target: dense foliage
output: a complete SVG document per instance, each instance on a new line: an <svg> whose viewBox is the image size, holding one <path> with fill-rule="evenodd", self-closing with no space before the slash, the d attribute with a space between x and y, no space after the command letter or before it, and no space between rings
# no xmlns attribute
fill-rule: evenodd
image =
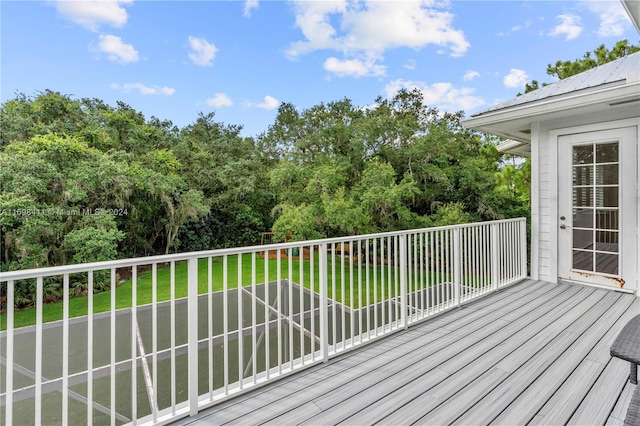
<svg viewBox="0 0 640 426"><path fill-rule="evenodd" d="M282 103L273 124L257 138L241 137L241 127L217 122L213 113L200 115L193 123L181 129L154 117L149 119L122 102L113 107L95 99L75 99L49 90L31 97L20 94L0 107L0 253L1 271L234 246L259 244L262 232L273 230L275 240L329 237L528 215L528 167L504 163L492 140L464 129L459 122L463 114L442 113L425 105L421 93L401 91L392 99L377 99L373 106L360 107L345 99L301 110L290 104ZM30 305L32 298L29 288L18 289L19 304ZM58 297L60 287L55 282L46 288L48 298ZM72 284L77 294L87 285L82 280Z"/></svg>

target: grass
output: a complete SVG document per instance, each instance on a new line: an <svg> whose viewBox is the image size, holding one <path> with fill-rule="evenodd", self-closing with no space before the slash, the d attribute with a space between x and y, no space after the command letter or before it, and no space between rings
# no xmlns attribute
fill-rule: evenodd
<svg viewBox="0 0 640 426"><path fill-rule="evenodd" d="M359 307L358 282L362 282L362 303L366 306L366 279L367 269L363 260L361 269L366 273L360 279L357 263L345 259L344 264L337 258L335 264L335 271L329 259L328 272L329 286L328 297L355 308ZM275 281L278 277L278 263L276 259L265 260L255 255L255 267L251 255L242 255L240 268L238 268L238 255L227 257L227 289L237 288L239 282L243 286L251 285L255 273L255 283L260 284L265 282L265 262L268 262L268 281ZM280 267L281 279L288 279L291 268L291 280L309 289L311 281L311 261L293 257L290 268L288 259L280 259ZM389 267L385 265L376 265L370 264L368 269L369 281L369 299L372 304L375 293L380 301L384 286L385 298L389 297L388 281ZM152 304L153 286L153 276L151 270L137 274L136 305ZM168 265L157 269L157 301L171 300L171 269ZM180 262L175 264L175 298L183 298L187 296L188 266L186 262ZM117 286L115 298L117 309L132 307L132 280L130 279ZM223 258L213 258L211 267L212 287L213 292L224 290L224 275ZM69 318L88 315L88 295L69 298ZM43 304L43 322L61 320L63 316L63 301ZM36 308L31 308L14 312L14 328L36 324ZM111 308L111 291L105 291L93 295L93 313L108 312ZM208 293L208 280L209 274L208 259L200 259L198 263L198 294ZM314 253L313 266L313 283L315 292L319 292L319 264L318 253ZM0 320L0 329L6 329L6 315L1 315ZM343 268L346 286L343 298L341 285ZM353 300L348 286L353 272ZM428 285L435 284L435 276L431 274ZM392 265L391 270L392 281L397 273ZM449 278L441 274L441 281L445 281ZM391 288L391 294L395 297L395 289ZM412 274L414 270L408 270L407 274ZM381 271L384 267L384 281ZM332 279L335 275L335 286Z"/></svg>

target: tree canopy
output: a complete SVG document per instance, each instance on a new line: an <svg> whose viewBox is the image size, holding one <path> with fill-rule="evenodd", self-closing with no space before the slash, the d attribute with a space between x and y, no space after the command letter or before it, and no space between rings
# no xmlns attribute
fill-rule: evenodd
<svg viewBox="0 0 640 426"><path fill-rule="evenodd" d="M400 91L391 99L378 98L371 106L361 107L346 98L301 110L288 103L281 104L272 126L255 138L241 137L242 126L217 122L214 113L202 114L182 129L169 122L146 116L121 102L112 107L97 99L77 99L49 90L32 96L18 95L0 106L0 269L10 270L168 253L258 244L263 231L273 231L276 240L343 236L526 215L528 211L528 190L519 168L505 167L492 139L466 130L459 124L463 113L444 113L426 105L420 91ZM23 305L33 303L28 285L16 295ZM47 286L48 297L56 298L59 292L58 284ZM86 287L86 279L73 284L78 292Z"/></svg>

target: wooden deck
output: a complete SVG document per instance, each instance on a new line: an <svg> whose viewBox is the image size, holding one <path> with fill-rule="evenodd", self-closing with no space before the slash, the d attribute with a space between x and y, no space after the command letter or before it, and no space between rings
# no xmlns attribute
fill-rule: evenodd
<svg viewBox="0 0 640 426"><path fill-rule="evenodd" d="M555 284L526 280L500 292L343 355L325 364L313 367L201 412L197 418L184 418L178 425L256 424L292 425L297 424L381 424L385 425L426 424L504 425L531 424L621 425L634 387L628 383L629 363L609 357L609 348L617 333L630 318L640 312L640 305L636 296L581 285Z"/></svg>

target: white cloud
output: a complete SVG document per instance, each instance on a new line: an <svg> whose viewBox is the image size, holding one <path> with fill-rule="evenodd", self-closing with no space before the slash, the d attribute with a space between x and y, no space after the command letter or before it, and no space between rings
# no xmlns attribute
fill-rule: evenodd
<svg viewBox="0 0 640 426"><path fill-rule="evenodd" d="M170 96L175 93L175 89L165 86L161 87L157 86L151 86L153 87L146 86L141 83L126 83L124 84L112 83L111 86L112 89L120 90L124 92L129 92L133 90L138 90L141 95L159 95Z"/></svg>
<svg viewBox="0 0 640 426"><path fill-rule="evenodd" d="M480 75L477 71L469 70L464 74L463 79L465 81L471 81L480 76Z"/></svg>
<svg viewBox="0 0 640 426"><path fill-rule="evenodd" d="M191 51L188 55L192 62L197 65L204 66L211 66L216 54L217 50L216 46L210 43L206 39L190 36L189 36L188 40Z"/></svg>
<svg viewBox="0 0 640 426"><path fill-rule="evenodd" d="M375 60L371 59L364 60L354 59L350 59L340 60L334 57L330 57L324 62L323 66L325 70L342 77L347 76L352 76L357 78L367 76L377 76L384 75L386 67L375 63Z"/></svg>
<svg viewBox="0 0 640 426"><path fill-rule="evenodd" d="M556 16L556 18L562 22L553 29L548 35L553 36L560 36L564 35L566 40L571 40L577 38L581 33L583 29L581 24L581 20L579 16L566 14Z"/></svg>
<svg viewBox="0 0 640 426"><path fill-rule="evenodd" d="M99 42L97 48L93 48L93 50L107 54L108 59L112 61L124 63L136 62L139 60L138 51L130 44L124 43L120 37L112 35L99 35Z"/></svg>
<svg viewBox="0 0 640 426"><path fill-rule="evenodd" d="M218 108L232 106L233 104L232 100L226 94L222 93L215 93L213 98L206 99L206 104L211 107Z"/></svg>
<svg viewBox="0 0 640 426"><path fill-rule="evenodd" d="M292 43L287 53L289 57L293 58L303 54L322 49L340 49L340 43L335 37L336 31L329 21L330 15L340 13L346 13L346 1L342 0L341 1L311 2L295 2L296 26L300 28L307 41L299 41Z"/></svg>
<svg viewBox="0 0 640 426"><path fill-rule="evenodd" d="M509 88L515 88L522 87L526 84L529 79L529 75L525 71L513 68L512 67L509 74L504 77L503 82L504 85Z"/></svg>
<svg viewBox="0 0 640 426"><path fill-rule="evenodd" d="M257 0L246 0L244 5L243 12L243 16L249 18L251 15L251 11L259 7L259 1Z"/></svg>
<svg viewBox="0 0 640 426"><path fill-rule="evenodd" d="M391 98L401 89L412 90L416 88L422 92L424 98L425 104L436 107L444 112L456 112L462 110L468 111L485 104L483 99L473 95L475 89L466 87L456 88L453 84L445 82L440 82L430 85L421 81L411 81L399 79L388 83L384 90L387 97Z"/></svg>
<svg viewBox="0 0 640 426"><path fill-rule="evenodd" d="M598 15L600 19L600 24L597 31L598 35L605 37L624 35L625 27L630 27L631 22L625 10L620 1L587 1L585 3L589 11Z"/></svg>
<svg viewBox="0 0 640 426"><path fill-rule="evenodd" d="M64 18L84 27L89 30L96 32L101 24L106 24L115 27L122 27L127 21L128 18L127 11L121 6L133 3L133 0L102 0L98 1L84 0L70 1L72 0L57 0L55 3L58 13Z"/></svg>
<svg viewBox="0 0 640 426"><path fill-rule="evenodd" d="M418 50L429 45L435 45L448 50L451 56L463 56L470 46L462 30L453 29L453 15L444 9L447 5L443 2L437 3L432 0L408 1L347 0L331 1L305 1L295 0L294 7L296 18L296 25L302 32L304 39L291 43L286 53L290 60L317 50L330 50L340 52L345 56L342 60L333 57L325 67L347 68L382 60L385 50L406 47ZM380 75L380 68L373 68L365 75ZM351 72L346 74L359 76L362 72Z"/></svg>
<svg viewBox="0 0 640 426"><path fill-rule="evenodd" d="M530 20L526 20L524 24L520 25L513 26L511 29L511 32L515 32L520 31L524 29L528 28L532 25L532 21Z"/></svg>
<svg viewBox="0 0 640 426"><path fill-rule="evenodd" d="M268 95L264 97L264 101L261 103L254 105L258 108L264 109L267 110L272 110L278 107L280 103L277 99L269 95Z"/></svg>
<svg viewBox="0 0 640 426"><path fill-rule="evenodd" d="M412 70L416 69L416 61L412 59L410 59L402 66L407 69Z"/></svg>

